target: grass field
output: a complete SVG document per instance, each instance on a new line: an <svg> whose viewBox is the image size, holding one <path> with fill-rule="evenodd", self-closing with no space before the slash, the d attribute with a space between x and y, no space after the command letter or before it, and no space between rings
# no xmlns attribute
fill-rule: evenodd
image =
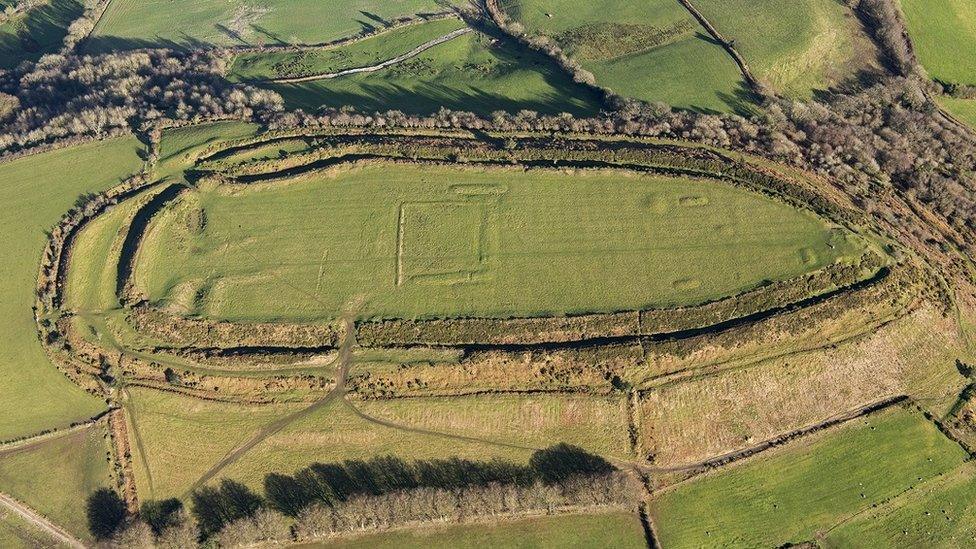
<svg viewBox="0 0 976 549"><path fill-rule="evenodd" d="M854 76L858 69L870 66L875 60L876 54L870 40L864 33L852 10L836 0L810 0L802 3L791 0L695 0L694 4L726 38L735 41L735 47L746 60L756 77L770 84L777 92L809 100L814 90L825 89L841 80Z"/></svg>
<svg viewBox="0 0 976 549"><path fill-rule="evenodd" d="M976 464L967 463L940 477L927 481L905 495L895 498L828 532L822 544L827 549L847 547L860 547L866 549L882 549L890 547L904 547L949 548L973 546L976 542Z"/></svg>
<svg viewBox="0 0 976 549"><path fill-rule="evenodd" d="M49 230L71 206L80 194L97 191L110 187L141 167L137 154L139 145L136 139L126 137L30 156L0 165L0 202L5 206L0 213L0 230L5 236L0 252L4 260L0 266L0 278L6 281L0 288L0 314L5 320L0 326L0 434L0 440L23 436L92 416L104 407L104 403L75 386L57 371L44 354L37 337L32 311L38 268L46 239L44 231Z"/></svg>
<svg viewBox="0 0 976 549"><path fill-rule="evenodd" d="M72 21L80 17L83 11L83 3L79 0L50 0L24 14L19 15L0 25L0 69L11 69L26 60L37 60L43 55L58 51Z"/></svg>
<svg viewBox="0 0 976 549"><path fill-rule="evenodd" d="M97 26L87 47L87 51L98 52L146 47L170 47L183 48L243 45L320 44L390 25L395 19L420 13L444 12L444 7L435 0L398 0L394 2L375 0L337 0L329 3L316 0L260 0L249 2L242 0L118 0L111 3Z"/></svg>
<svg viewBox="0 0 976 549"><path fill-rule="evenodd" d="M507 41L499 41L480 33L470 33L434 47L411 59L376 72L301 83L262 85L281 94L288 109L300 108L311 113L323 106L334 107L349 105L366 112L396 110L414 114L432 114L443 108L487 114L499 110L515 112L524 109L553 114L567 112L578 115L594 115L599 109L599 97L590 89L576 84L547 57L516 46Z"/></svg>
<svg viewBox="0 0 976 549"><path fill-rule="evenodd" d="M621 310L695 303L742 291L766 280L789 278L859 252L859 243L815 217L749 192L716 183L610 172L556 172L393 165L380 163L314 174L301 181L237 188L219 187L195 193L157 217L140 250L134 279L154 302L177 304L206 316L233 320L333 318L354 301L361 317L481 316L504 317ZM187 304L182 296L200 296Z"/></svg>
<svg viewBox="0 0 976 549"><path fill-rule="evenodd" d="M742 464L694 479L658 495L652 507L660 542L665 547L771 547L813 540L815 535L844 519L959 466L967 457L966 453L918 414L897 408L853 421L845 426L771 452Z"/></svg>
<svg viewBox="0 0 976 549"><path fill-rule="evenodd" d="M300 545L302 549L322 548L349 549L422 549L433 547L449 547L458 549L501 548L523 548L552 547L636 549L646 547L640 522L636 514L616 511L600 513L550 516L500 522L496 524L428 527L367 535L347 539L337 538L318 544Z"/></svg>
<svg viewBox="0 0 976 549"><path fill-rule="evenodd" d="M581 3L575 0L544 1L540 0L506 0L502 5L509 15L523 24L529 32L550 36L597 78L597 83L622 95L650 101L662 101L677 107L705 111L749 110L750 99L737 66L722 48L712 42L705 31L678 2L671 0L653 0L646 2L629 2L622 0L594 3Z"/></svg>
<svg viewBox="0 0 976 549"><path fill-rule="evenodd" d="M249 406L205 401L146 389L130 388L127 407L133 451L133 465L138 491L146 499L159 499L182 496L196 479L222 458L225 454L244 442L273 420L299 408L285 405L263 406Z"/></svg>
<svg viewBox="0 0 976 549"><path fill-rule="evenodd" d="M976 99L963 99L944 96L939 96L936 100L939 105L955 117L972 128L976 129Z"/></svg>
<svg viewBox="0 0 976 549"><path fill-rule="evenodd" d="M108 457L110 443L104 422L94 426L41 442L35 446L20 449L0 450L0 491L22 501L81 539L89 539L84 501L89 494L100 488L113 486Z"/></svg>
<svg viewBox="0 0 976 549"><path fill-rule="evenodd" d="M25 520L20 516L4 508L0 508L0 547L7 549L52 549L59 546L54 539Z"/></svg>
<svg viewBox="0 0 976 549"><path fill-rule="evenodd" d="M227 476L257 487L267 472L291 473L314 462L329 462L392 455L408 460L457 457L474 460L498 458L524 463L533 450L562 442L578 445L590 451L628 458L625 417L622 401L596 397L555 396L496 396L448 398L424 398L355 402L355 406L371 417L392 422L399 426L428 432L410 431L371 422L358 416L347 405L337 402L294 423L266 440L225 471ZM453 438L430 432L473 438Z"/></svg>
<svg viewBox="0 0 976 549"><path fill-rule="evenodd" d="M229 72L230 79L242 81L301 76L334 72L357 67L370 66L410 51L422 44L466 26L461 20L451 18L403 27L343 46L326 49L312 49L271 53L244 53L235 57Z"/></svg>
<svg viewBox="0 0 976 549"><path fill-rule="evenodd" d="M347 405L338 401L318 409L276 431L217 475L241 481L257 489L266 474L272 472L290 474L314 462L330 462L393 455L407 460L458 457L475 460L498 458L524 462L534 449L566 441L597 453L629 458L624 402L606 397L540 396L494 396L451 398L427 398L358 402L354 404L368 415L406 427L475 438L461 439L381 425L360 417ZM148 498L181 497L209 468L272 421L304 407L299 405L254 406L209 402L138 388L130 388L129 410L132 426L134 467L140 494Z"/></svg>
<svg viewBox="0 0 976 549"><path fill-rule="evenodd" d="M963 84L976 85L976 58L971 53L976 50L976 0L900 0L919 60L931 77L945 82Z"/></svg>

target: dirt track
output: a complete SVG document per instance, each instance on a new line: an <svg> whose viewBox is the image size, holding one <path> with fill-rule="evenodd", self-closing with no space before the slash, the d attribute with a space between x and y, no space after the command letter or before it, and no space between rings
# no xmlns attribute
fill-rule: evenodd
<svg viewBox="0 0 976 549"><path fill-rule="evenodd" d="M50 522L34 510L26 506L4 494L0 493L0 505L9 509L30 523L43 531L59 542L70 547L84 549L85 545L79 540L59 527Z"/></svg>
<svg viewBox="0 0 976 549"><path fill-rule="evenodd" d="M288 425L307 416L315 411L331 404L344 396L346 381L352 358L352 350L355 340L355 327L351 316L346 316L343 320L345 327L345 335L339 349L338 368L335 387L321 399L307 407L278 419L264 427L250 439L230 452L203 475L188 489L189 493L210 481L222 470L237 461L241 457L256 446Z"/></svg>

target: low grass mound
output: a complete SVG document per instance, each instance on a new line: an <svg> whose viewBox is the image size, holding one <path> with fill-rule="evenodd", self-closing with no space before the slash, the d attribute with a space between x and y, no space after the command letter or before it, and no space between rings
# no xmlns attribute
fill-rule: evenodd
<svg viewBox="0 0 976 549"><path fill-rule="evenodd" d="M971 53L976 50L976 0L900 0L909 30L919 60L931 77L948 83L976 85L976 58Z"/></svg>
<svg viewBox="0 0 976 549"><path fill-rule="evenodd" d="M66 35L68 26L83 13L83 3L79 0L39 0L37 6L24 13L16 15L0 25L0 69L9 69L15 67L25 60L35 61L45 54L53 53L59 50Z"/></svg>
<svg viewBox="0 0 976 549"><path fill-rule="evenodd" d="M622 95L650 101L661 101L677 107L703 111L749 110L751 99L736 65L723 49L709 38L706 32L678 2L662 0L635 3L622 0L587 4L572 0L545 1L537 0L507 0L501 4L508 15L523 25L529 33L546 35L554 40L596 77L597 84Z"/></svg>
<svg viewBox="0 0 976 549"><path fill-rule="evenodd" d="M0 229L6 237L0 249L4 261L0 265L0 275L6 282L0 289L0 314L5 320L0 326L0 427L0 440L20 437L90 417L105 407L104 403L83 391L60 374L46 357L39 341L32 312L36 280L46 237L44 231L49 230L71 206L79 195L109 188L140 168L139 145L135 137L125 137L30 156L0 165L0 200L5 206L0 213Z"/></svg>
<svg viewBox="0 0 976 549"><path fill-rule="evenodd" d="M462 21L452 18L423 23L413 24L343 46L323 49L318 48L295 51L244 53L235 57L229 72L230 79L241 81L296 77L335 72L352 68L370 66L406 53L427 42L466 26Z"/></svg>
<svg viewBox="0 0 976 549"><path fill-rule="evenodd" d="M281 94L288 109L300 108L311 113L322 107L352 106L364 112L398 110L412 114L432 114L444 107L455 110L475 112L486 115L498 110L514 112L525 109L551 114L566 112L581 116L592 115L598 111L600 98L589 88L576 84L548 58L540 54L477 32L473 32L438 45L414 57L376 72L349 75L331 79L297 83L263 85Z"/></svg>
<svg viewBox="0 0 976 549"><path fill-rule="evenodd" d="M335 538L328 539L328 546L338 549L425 549L431 547L449 547L461 549L477 549L482 547L505 548L544 547L605 548L636 549L646 547L641 524L636 514L616 511L587 514L571 514L546 517L537 517L486 524L454 526L433 526L358 536L349 539Z"/></svg>
<svg viewBox="0 0 976 549"><path fill-rule="evenodd" d="M392 25L398 19L420 13L445 12L444 4L435 0L400 0L393 2L378 0L339 0L331 2L316 0L259 0L255 2L240 0L173 0L165 2L146 2L142 0L120 0L111 2L88 42L87 52L100 52L147 47L171 47L186 49L202 47L248 45L321 44Z"/></svg>
<svg viewBox="0 0 976 549"><path fill-rule="evenodd" d="M474 317L544 316L689 305L741 292L768 280L785 279L861 255L862 241L811 214L745 190L713 182L612 171L573 172L377 163L332 168L291 182L200 188L156 216L142 244L134 273L135 285L157 305L172 305L212 318L231 320L318 320L334 318L353 302L361 318Z"/></svg>
<svg viewBox="0 0 976 549"><path fill-rule="evenodd" d="M81 539L90 539L84 503L89 495L99 488L110 487L114 485L109 461L110 441L104 422L36 443L0 450L0 491L20 500Z"/></svg>
<svg viewBox="0 0 976 549"><path fill-rule="evenodd" d="M952 470L968 459L965 451L917 413L897 408L856 420L843 427L746 462L681 484L656 496L652 509L660 543L667 547L779 546L813 540L817 533L905 491L916 489L926 481Z"/></svg>
<svg viewBox="0 0 976 549"><path fill-rule="evenodd" d="M950 472L926 482L910 492L895 498L832 530L825 537L825 547L859 547L867 549L881 549L895 546L941 548L973 546L976 540L976 464L967 463Z"/></svg>

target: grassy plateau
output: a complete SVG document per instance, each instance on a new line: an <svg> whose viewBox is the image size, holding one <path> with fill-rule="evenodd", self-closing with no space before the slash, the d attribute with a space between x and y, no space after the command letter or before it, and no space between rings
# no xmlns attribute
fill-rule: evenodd
<svg viewBox="0 0 976 549"><path fill-rule="evenodd" d="M718 183L612 172L560 172L420 166L380 163L322 171L288 183L200 188L155 217L138 254L134 280L152 301L192 314L231 320L289 319L310 320L333 318L353 302L361 317L539 316L694 304L740 292L767 280L786 279L860 253L860 241L814 216L750 192Z"/></svg>

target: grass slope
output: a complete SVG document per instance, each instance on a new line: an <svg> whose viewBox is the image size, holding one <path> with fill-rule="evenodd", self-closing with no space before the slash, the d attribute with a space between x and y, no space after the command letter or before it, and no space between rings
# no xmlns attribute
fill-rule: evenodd
<svg viewBox="0 0 976 549"><path fill-rule="evenodd" d="M694 4L726 38L735 41L735 46L748 62L756 77L769 83L777 91L796 97L809 98L814 90L823 89L856 73L857 69L869 66L875 57L870 40L861 32L861 27L852 10L835 0L810 0L802 3L791 0L695 0Z"/></svg>
<svg viewBox="0 0 976 549"><path fill-rule="evenodd" d="M711 40L705 31L678 2L671 0L652 0L645 2L629 2L625 0L586 3L575 0L508 0L502 4L509 15L523 24L530 33L550 36L597 78L597 83L622 95L650 101L661 101L677 107L702 111L744 111L750 108L750 98L737 66L722 48ZM670 31L665 37L648 39L663 31Z"/></svg>
<svg viewBox="0 0 976 549"><path fill-rule="evenodd" d="M319 544L302 545L303 548L322 547L337 549L426 549L432 547L449 547L458 549L551 547L636 549L646 547L640 522L635 514L616 511L599 513L530 518L487 524L452 526L436 526L365 535L349 539L338 538Z"/></svg>
<svg viewBox="0 0 976 549"><path fill-rule="evenodd" d="M897 546L904 547L951 548L976 545L976 465L967 463L944 475L928 481L909 493L894 499L830 531L825 538L823 545L827 548L856 547L867 549L880 549Z"/></svg>
<svg viewBox="0 0 976 549"><path fill-rule="evenodd" d="M353 68L373 65L410 51L424 43L466 26L461 20L451 18L407 26L347 45L333 48L267 53L244 53L235 57L229 71L229 79L241 81L301 76L333 72Z"/></svg>
<svg viewBox="0 0 976 549"><path fill-rule="evenodd" d="M291 184L260 185L234 190L222 187L197 193L157 217L138 256L135 280L154 302L174 304L207 316L236 320L279 319L310 320L335 317L348 302L358 302L362 317L473 316L504 317L623 310L696 303L746 290L765 280L788 278L860 252L859 244L814 216L747 191L711 182L613 172L557 172L376 164L315 174ZM179 296L200 296L184 304ZM206 218L203 228L191 220Z"/></svg>
<svg viewBox="0 0 976 549"><path fill-rule="evenodd" d="M369 112L395 109L412 114L428 114L437 112L441 107L487 114L497 110L516 111L527 109L545 113L567 112L578 115L593 115L599 110L599 99L593 91L575 83L550 60L542 55L516 46L507 41L497 42L489 36L475 32L438 45L415 57L377 72L344 76L336 79L287 84L268 84L263 86L278 92L283 97L287 108L313 112L322 107L355 106L358 110Z"/></svg>
<svg viewBox="0 0 976 549"><path fill-rule="evenodd" d="M5 236L0 252L4 260L0 265L0 277L5 282L0 288L0 314L5 320L0 326L0 428L0 440L23 436L92 416L104 407L104 403L73 385L50 364L38 341L32 311L38 267L46 238L44 232L52 227L80 194L97 191L110 187L140 168L141 162L137 155L139 144L135 138L125 137L30 156L0 165L0 202L5 206L0 212L0 230Z"/></svg>
<svg viewBox="0 0 976 549"><path fill-rule="evenodd" d="M902 7L906 20L919 60L928 73L936 79L952 83L976 85L976 56L972 56L976 48L976 0L901 0Z"/></svg>
<svg viewBox="0 0 976 549"><path fill-rule="evenodd" d="M100 488L114 486L109 460L110 442L103 422L93 426L45 441L35 446L12 450L0 451L0 490L25 503L81 539L89 539L84 503L88 495Z"/></svg>
<svg viewBox="0 0 976 549"><path fill-rule="evenodd" d="M113 0L99 22L87 47L88 51L97 52L145 47L164 47L187 48L206 46L301 44L320 44L388 25L398 18L419 13L444 12L444 7L437 0L336 0L328 2L315 0Z"/></svg>
<svg viewBox="0 0 976 549"><path fill-rule="evenodd" d="M690 481L658 495L652 509L661 544L666 547L771 547L812 540L817 533L859 512L916 486L920 482L944 473L961 464L967 457L966 453L918 414L898 408L857 420L841 428L749 461Z"/></svg>
<svg viewBox="0 0 976 549"><path fill-rule="evenodd" d="M83 14L83 3L79 0L50 0L26 13L14 17L0 26L0 69L12 69L25 60L37 60L43 55L58 51L67 32L68 25Z"/></svg>

